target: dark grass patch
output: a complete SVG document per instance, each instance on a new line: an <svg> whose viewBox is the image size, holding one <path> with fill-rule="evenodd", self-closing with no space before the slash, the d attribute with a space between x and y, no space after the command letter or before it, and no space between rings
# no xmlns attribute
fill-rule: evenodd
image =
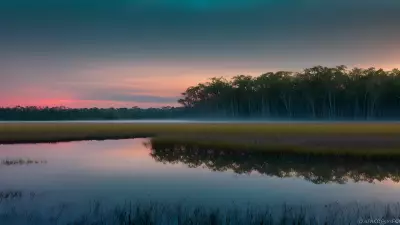
<svg viewBox="0 0 400 225"><path fill-rule="evenodd" d="M0 161L0 165L6 166L21 165L41 164L45 164L48 162L45 160L38 160L27 158L8 158L4 159L1 159Z"/></svg>

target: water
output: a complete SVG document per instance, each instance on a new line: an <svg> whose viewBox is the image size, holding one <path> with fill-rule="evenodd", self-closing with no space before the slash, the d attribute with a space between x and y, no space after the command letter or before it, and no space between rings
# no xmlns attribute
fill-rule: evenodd
<svg viewBox="0 0 400 225"><path fill-rule="evenodd" d="M317 160L304 162L298 159L264 158L250 154L246 156L224 155L214 152L193 152L193 150L170 151L162 148L148 146L148 139L132 139L126 140L88 141L48 144L0 145L0 159L3 160L0 166L0 206L6 204L29 210L43 210L61 204L71 205L74 210L83 209L87 203L94 200L105 202L110 206L128 201L154 201L166 203L184 202L188 204L199 204L209 206L245 205L249 204L260 205L298 204L321 205L335 202L344 203L358 202L363 203L379 202L383 203L400 202L400 185L397 181L399 176L396 172L400 166L389 164L374 165L360 162L349 163ZM6 196L7 193L14 193L14 197ZM21 161L13 164L16 159Z"/></svg>

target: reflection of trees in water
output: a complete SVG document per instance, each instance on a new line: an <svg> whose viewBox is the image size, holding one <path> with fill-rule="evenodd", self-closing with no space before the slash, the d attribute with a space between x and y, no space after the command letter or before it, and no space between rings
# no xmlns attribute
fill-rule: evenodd
<svg viewBox="0 0 400 225"><path fill-rule="evenodd" d="M343 156L318 156L295 154L280 154L257 151L224 150L216 149L201 149L195 145L169 144L159 143L153 141L145 145L151 148L151 155L156 161L164 163L183 163L192 168L201 167L206 167L213 171L222 171L233 170L235 173L242 174L253 172L257 172L264 175L279 177L296 177L304 179L317 184L329 183L330 182L342 184L346 183L350 179L356 182L363 181L369 182L380 181L388 179L398 183L400 180L400 167L399 160L374 160L351 158Z"/></svg>
<svg viewBox="0 0 400 225"><path fill-rule="evenodd" d="M16 159L3 159L0 161L0 165L8 166L15 165L25 165L40 164L44 164L48 162L45 160L38 160L28 159L18 158Z"/></svg>

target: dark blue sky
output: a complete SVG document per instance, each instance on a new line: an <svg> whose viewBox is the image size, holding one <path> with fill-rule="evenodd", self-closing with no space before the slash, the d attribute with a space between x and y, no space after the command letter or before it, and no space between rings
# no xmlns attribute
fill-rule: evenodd
<svg viewBox="0 0 400 225"><path fill-rule="evenodd" d="M396 0L219 0L125 0L118 1L90 0L1 0L0 5L0 86L13 102L0 98L0 104L35 104L36 100L45 104L63 99L58 104L95 105L101 101L128 105L144 102L157 104L169 102L188 85L197 83L208 77L222 75L231 76L243 73L254 75L271 70L287 69L297 70L319 64L325 65L372 66L388 68L400 67L400 1ZM164 82L162 91L153 90L157 82ZM142 90L144 85L148 85L148 89ZM79 104L71 103L80 100ZM23 97L30 96L30 100Z"/></svg>

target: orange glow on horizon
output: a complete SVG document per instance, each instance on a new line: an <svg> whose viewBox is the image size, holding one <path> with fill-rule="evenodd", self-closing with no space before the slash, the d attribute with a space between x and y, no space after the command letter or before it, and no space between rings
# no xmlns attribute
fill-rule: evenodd
<svg viewBox="0 0 400 225"><path fill-rule="evenodd" d="M90 96L96 96L98 92L103 96L108 93L112 96L121 94L135 96L153 96L166 97L177 100L188 87L207 82L209 78L222 76L228 78L232 77L238 74L250 74L248 73L237 73L230 69L222 68L206 69L202 67L195 68L170 65L163 68L151 66L142 66L138 67L123 65L116 63L109 65L95 65L89 68L77 68L76 71L72 71L75 75L74 79L58 80L46 85L46 83L31 83L25 87L21 85L17 93L10 93L11 97L5 98L0 96L0 107L29 106L49 107L62 106L73 108L88 108L92 107L105 108L113 107L115 108L124 107L128 108L136 106L142 108L172 106L181 106L177 101L164 103L150 102L120 101L103 99L90 100ZM262 73L253 71L250 75L257 75ZM84 98L89 94L89 99ZM63 74L66 78L68 74Z"/></svg>
<svg viewBox="0 0 400 225"><path fill-rule="evenodd" d="M121 94L136 96L149 96L174 98L178 99L187 88L198 84L206 82L212 77L224 77L229 79L236 75L242 74L256 76L269 71L277 71L277 69L263 69L257 68L254 70L246 68L212 67L209 68L199 65L193 67L185 66L179 66L175 64L158 66L157 67L150 65L134 66L116 62L104 65L100 64L87 68L78 68L70 73L75 73L75 78L64 80L61 78L53 83L32 83L24 86L23 84L13 92L6 93L10 96L0 96L0 107L30 106L47 107L51 107L64 106L70 108L89 108L93 107L104 108L108 108L112 107L117 108L129 108L137 106L142 108L172 106L181 106L177 101L164 103L152 102L119 101L115 100L100 99L96 100L85 99L85 95L89 93L94 96L98 93L105 94L109 93L111 96ZM395 68L400 68L400 64L389 64L374 67L390 71ZM367 68L369 67L360 64L347 67L350 69L354 67ZM63 74L66 78L68 74Z"/></svg>
<svg viewBox="0 0 400 225"><path fill-rule="evenodd" d="M295 69L275 68L262 68L238 62L221 63L211 62L192 62L188 64L181 62L169 62L159 61L138 63L126 62L99 62L79 67L66 71L61 71L57 79L47 75L49 79L33 81L26 83L18 83L18 87L7 93L8 96L0 96L0 107L29 106L49 107L62 106L73 108L87 108L96 107L100 108L119 107L129 108L135 106L143 108L170 106L180 106L176 101L162 103L156 102L137 102L129 100L129 96L137 97L144 96L165 97L177 100L188 87L206 82L212 77L224 77L228 79L240 74L258 76L266 72L282 70L300 71L304 68ZM388 61L386 65L374 65L362 64L348 65L349 70L354 67L366 68L374 66L386 70L391 70L395 68L400 68L400 64ZM31 71L29 76L39 76L39 72Z"/></svg>
<svg viewBox="0 0 400 225"><path fill-rule="evenodd" d="M62 99L35 99L13 100L7 100L0 99L0 107L14 107L18 106L25 107L29 106L44 107L59 107L63 106L69 108L90 108L94 107L101 108L112 108L110 107L119 108L130 108L136 106L142 108L158 107L171 106L179 106L179 102L169 104L163 103L141 102L133 102L111 101L94 100Z"/></svg>

